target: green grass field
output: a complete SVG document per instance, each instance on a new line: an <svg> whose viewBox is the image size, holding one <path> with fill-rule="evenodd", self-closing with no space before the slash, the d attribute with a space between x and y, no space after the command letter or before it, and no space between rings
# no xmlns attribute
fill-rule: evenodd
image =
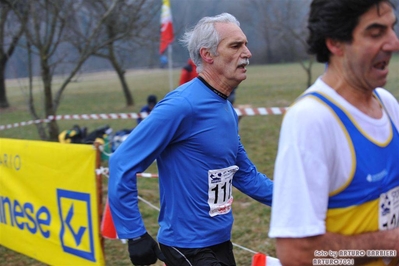
<svg viewBox="0 0 399 266"><path fill-rule="evenodd" d="M65 92L57 114L90 114L138 112L145 103L147 95L156 94L160 100L169 90L168 70L136 70L127 73L128 82L135 101L135 106L127 108L125 102L119 82L114 73L107 73L84 75L69 85ZM236 99L236 105L249 105L253 107L287 107L301 93L306 89L306 76L299 64L278 64L280 65L248 66L248 78L239 86ZM268 239L270 208L255 201L235 190L234 197L233 212L235 216L235 222L232 234L232 241L236 244L256 252L263 252L275 257L274 239ZM240 122L240 135L247 152L260 171L273 178L273 170L282 115L243 117ZM27 92L24 81L8 81L8 99L12 108L0 111L0 125L32 120L27 110ZM136 121L128 120L63 120L58 122L60 130L69 129L75 124L87 127L91 131L100 126L109 125L115 131L126 128L131 128L136 125ZM105 256L107 265L131 265L128 255L126 245L117 240L105 240ZM45 265L32 259L0 246L0 265L8 266L31 265ZM159 200L157 179L139 179L139 195L157 206ZM38 135L34 124L0 131L0 138L38 139ZM139 203L148 230L154 237L158 229L157 218L158 212L144 203ZM389 81L386 86L399 100L399 55L391 61ZM250 265L253 253L236 245L234 249L237 265ZM313 81L323 72L325 66L317 63L313 68ZM40 86L35 89L35 102L38 107L42 105L42 98ZM173 73L174 84L177 84L180 70L176 69ZM153 164L146 172L156 173L156 168ZM106 196L106 184L107 180L104 176L104 196Z"/></svg>

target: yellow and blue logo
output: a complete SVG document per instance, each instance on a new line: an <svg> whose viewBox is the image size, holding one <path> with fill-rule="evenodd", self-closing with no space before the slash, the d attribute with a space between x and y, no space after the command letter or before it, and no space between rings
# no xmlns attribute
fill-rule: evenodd
<svg viewBox="0 0 399 266"><path fill-rule="evenodd" d="M62 247L64 252L72 254L91 261L95 261L95 258L91 210L90 194L60 189L57 189L57 200L61 224L61 228L59 236Z"/></svg>

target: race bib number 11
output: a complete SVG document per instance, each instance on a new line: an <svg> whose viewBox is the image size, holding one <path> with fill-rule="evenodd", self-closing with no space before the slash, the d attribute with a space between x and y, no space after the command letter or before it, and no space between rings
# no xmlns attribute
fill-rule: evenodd
<svg viewBox="0 0 399 266"><path fill-rule="evenodd" d="M208 171L208 203L210 207L209 215L212 217L218 215L222 215L230 212L233 200L232 191L232 183L234 174L238 171L239 167L235 165L229 167L221 169L211 170Z"/></svg>

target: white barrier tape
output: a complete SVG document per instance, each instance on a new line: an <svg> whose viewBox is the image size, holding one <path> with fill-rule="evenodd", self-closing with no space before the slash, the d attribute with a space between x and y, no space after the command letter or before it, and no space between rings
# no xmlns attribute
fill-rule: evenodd
<svg viewBox="0 0 399 266"><path fill-rule="evenodd" d="M109 169L105 167L102 167L101 165L101 167L95 170L97 176L98 175L103 175L107 177L109 177Z"/></svg>
<svg viewBox="0 0 399 266"><path fill-rule="evenodd" d="M31 120L29 121L16 123L4 125L0 125L0 130L10 129L12 128L16 128L22 126L30 125L34 124L45 123L49 121L49 119L41 119L37 120Z"/></svg>
<svg viewBox="0 0 399 266"><path fill-rule="evenodd" d="M9 129L33 124L46 123L50 122L52 120L87 120L94 119L92 120L105 119L129 119L146 118L148 115L148 113L143 112L139 113L122 113L100 114L82 114L64 115L50 116L46 119L31 120L29 121L10 124L4 125L0 125L0 130ZM280 115L284 113L288 110L288 107L273 107L269 108L262 107L258 108L234 108L238 116L244 116L267 115Z"/></svg>
<svg viewBox="0 0 399 266"><path fill-rule="evenodd" d="M160 211L160 208L159 208L151 203L140 196L138 196L138 199L142 201L154 209L158 211Z"/></svg>
<svg viewBox="0 0 399 266"><path fill-rule="evenodd" d="M107 177L109 177L109 168L100 166L102 167L95 170L96 174L99 175L101 174ZM151 178L157 178L159 177L158 174L148 173L137 173L136 177Z"/></svg>
<svg viewBox="0 0 399 266"><path fill-rule="evenodd" d="M135 176L139 177L148 178L157 178L159 177L158 174L146 173L139 173Z"/></svg>
<svg viewBox="0 0 399 266"><path fill-rule="evenodd" d="M232 245L244 250L254 254L259 253L255 251L250 249L237 244L233 242L232 241Z"/></svg>

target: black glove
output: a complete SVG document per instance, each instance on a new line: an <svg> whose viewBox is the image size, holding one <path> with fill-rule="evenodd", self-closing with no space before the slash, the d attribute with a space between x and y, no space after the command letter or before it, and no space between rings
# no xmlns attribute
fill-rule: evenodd
<svg viewBox="0 0 399 266"><path fill-rule="evenodd" d="M130 259L133 265L147 265L154 264L158 258L163 261L165 261L165 257L159 248L157 243L147 232L140 237L128 240L128 248Z"/></svg>

